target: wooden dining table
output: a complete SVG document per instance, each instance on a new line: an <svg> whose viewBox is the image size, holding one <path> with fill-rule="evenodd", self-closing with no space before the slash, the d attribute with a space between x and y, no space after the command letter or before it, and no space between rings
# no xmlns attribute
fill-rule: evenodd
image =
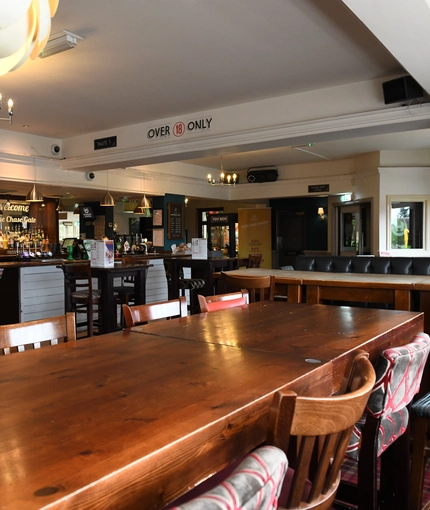
<svg viewBox="0 0 430 510"><path fill-rule="evenodd" d="M418 284L428 277L420 275L377 274L361 273L342 273L269 269L241 269L230 272L230 274L248 276L274 275L278 293L288 296L288 302L305 302L309 304L320 304L328 301L389 304L396 310L412 310L413 292Z"/></svg>
<svg viewBox="0 0 430 510"><path fill-rule="evenodd" d="M0 426L2 431L0 485L0 506L1 510L52 509L159 509L205 478L263 442L266 436L268 412L274 393L282 388L291 388L303 394L330 395L342 385L344 373L358 349L365 349L373 359L387 346L407 343L423 326L423 313L293 304L282 302L262 302L212 313L153 323L141 327L11 355L0 358Z"/></svg>

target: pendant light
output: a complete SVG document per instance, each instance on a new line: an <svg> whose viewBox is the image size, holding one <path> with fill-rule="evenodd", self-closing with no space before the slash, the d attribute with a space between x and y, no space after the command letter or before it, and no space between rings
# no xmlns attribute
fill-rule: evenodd
<svg viewBox="0 0 430 510"><path fill-rule="evenodd" d="M100 206L113 207L115 206L115 202L112 196L109 191L109 169L107 172L107 191L103 199L100 203Z"/></svg>
<svg viewBox="0 0 430 510"><path fill-rule="evenodd" d="M145 192L144 194L140 201L136 207L133 212L135 214L143 214L149 217L150 215L151 204L149 200L147 198ZM145 188L145 185L143 185L143 188Z"/></svg>
<svg viewBox="0 0 430 510"><path fill-rule="evenodd" d="M42 194L38 191L34 182L32 189L29 192L26 196L26 201L29 202L43 202L44 198ZM34 162L34 181L36 181L36 168L35 159Z"/></svg>

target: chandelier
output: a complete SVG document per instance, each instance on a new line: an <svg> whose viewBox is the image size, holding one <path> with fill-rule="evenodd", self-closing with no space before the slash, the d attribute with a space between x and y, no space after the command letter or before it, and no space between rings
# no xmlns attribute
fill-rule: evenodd
<svg viewBox="0 0 430 510"><path fill-rule="evenodd" d="M29 58L33 59L37 58L46 45L50 34L51 26L51 19L55 14L58 6L59 0L3 0L0 12L0 76L17 69Z"/></svg>
<svg viewBox="0 0 430 510"><path fill-rule="evenodd" d="M234 187L238 181L238 175L235 173L225 173L223 165L223 159L221 155L221 159L220 172L219 181L213 178L211 174L207 174L207 180L210 185L215 186L233 185Z"/></svg>

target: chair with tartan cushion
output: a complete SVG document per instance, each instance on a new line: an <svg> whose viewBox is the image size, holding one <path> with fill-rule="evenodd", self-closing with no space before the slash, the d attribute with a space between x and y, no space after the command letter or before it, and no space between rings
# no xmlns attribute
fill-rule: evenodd
<svg viewBox="0 0 430 510"><path fill-rule="evenodd" d="M342 502L349 508L348 504L358 505L358 510L374 510L378 509L403 510L408 509L408 487L410 458L409 447L409 417L408 406L419 390L422 376L430 348L430 337L423 332L414 336L412 342L404 346L386 349L379 358L376 367L376 382L364 414L355 426L347 452L348 457L358 462L358 482L356 486L342 481L337 497L336 508L342 508ZM377 461L380 456L380 487L377 491Z"/></svg>
<svg viewBox="0 0 430 510"><path fill-rule="evenodd" d="M411 504L410 510L422 510L423 491L424 487L425 471L427 459L430 455L429 435L430 431L430 393L427 393L412 405L411 410L413 417L413 438L410 482ZM430 510L430 502L428 502L423 510Z"/></svg>
<svg viewBox="0 0 430 510"><path fill-rule="evenodd" d="M278 506L278 496L288 465L287 459L283 451L273 446L262 446L246 456L232 474L214 488L189 501L171 508L179 510L276 510Z"/></svg>

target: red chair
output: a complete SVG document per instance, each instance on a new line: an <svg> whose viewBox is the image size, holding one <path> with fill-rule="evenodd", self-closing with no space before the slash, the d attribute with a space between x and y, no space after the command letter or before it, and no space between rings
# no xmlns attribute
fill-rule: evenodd
<svg viewBox="0 0 430 510"><path fill-rule="evenodd" d="M242 289L240 292L237 292L212 296L206 296L198 295L198 300L200 308L200 313L212 312L218 310L239 306L243 306L249 304L249 294L247 290Z"/></svg>

